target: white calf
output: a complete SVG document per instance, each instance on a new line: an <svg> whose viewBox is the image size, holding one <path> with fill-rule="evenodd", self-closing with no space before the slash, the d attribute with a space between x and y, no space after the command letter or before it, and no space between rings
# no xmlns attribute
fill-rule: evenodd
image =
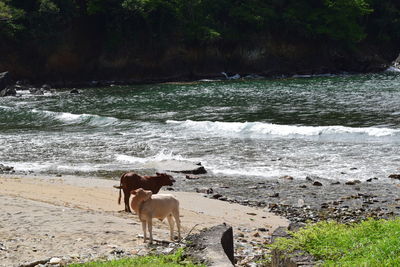
<svg viewBox="0 0 400 267"><path fill-rule="evenodd" d="M144 234L144 241L145 243L147 238L146 229L146 225L147 225L150 237L148 242L152 243L153 239L152 234L152 219L155 218L162 220L167 217L170 229L170 237L172 241L174 240L173 236L174 222L174 218L177 225L178 231L178 240L182 239L181 238L180 228L179 207L179 202L173 195L169 194L157 194L153 195L151 191L145 190L140 188L130 192L135 196L132 199L131 204L132 210L136 211L141 221Z"/></svg>

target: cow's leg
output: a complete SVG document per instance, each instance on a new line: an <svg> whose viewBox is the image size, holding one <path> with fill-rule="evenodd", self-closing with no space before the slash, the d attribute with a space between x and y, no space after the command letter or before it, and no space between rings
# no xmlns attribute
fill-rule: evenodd
<svg viewBox="0 0 400 267"><path fill-rule="evenodd" d="M124 191L124 195L125 211L127 212L131 212L129 204L130 192L129 192L125 190Z"/></svg>
<svg viewBox="0 0 400 267"><path fill-rule="evenodd" d="M170 238L172 242L174 239L173 233L174 227L174 221L172 215L173 214L169 214L167 217L169 225L170 231Z"/></svg>
<svg viewBox="0 0 400 267"><path fill-rule="evenodd" d="M145 244L147 237L147 235L146 230L147 232L146 227L146 221L142 221L142 225L143 233L144 242Z"/></svg>

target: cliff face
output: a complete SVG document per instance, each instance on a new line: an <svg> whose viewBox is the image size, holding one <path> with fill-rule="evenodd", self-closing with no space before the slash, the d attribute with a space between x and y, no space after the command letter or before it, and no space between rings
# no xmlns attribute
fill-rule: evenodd
<svg viewBox="0 0 400 267"><path fill-rule="evenodd" d="M76 82L96 80L111 80L130 83L139 82L190 80L220 76L222 71L229 73L250 74L256 74L267 76L301 74L335 73L346 72L375 72L387 68L396 58L399 51L389 45L374 46L367 43L360 44L357 48L347 49L337 47L333 44L320 44L311 42L293 41L287 41L276 39L264 39L247 43L223 45L218 44L189 46L176 42L166 47L154 49L150 47L122 45L112 50L108 50L102 42L101 35L97 34L87 34L80 32L70 32L57 42L38 44L27 43L23 44L4 43L0 48L0 72L9 71L15 80L25 79L35 83L49 82L63 86Z"/></svg>

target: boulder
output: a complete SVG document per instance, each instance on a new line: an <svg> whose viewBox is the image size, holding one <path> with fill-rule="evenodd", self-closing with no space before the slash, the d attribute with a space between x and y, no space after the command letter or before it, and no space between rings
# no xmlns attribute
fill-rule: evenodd
<svg viewBox="0 0 400 267"><path fill-rule="evenodd" d="M392 174L388 176L389 178L394 179L399 179L400 181L400 174Z"/></svg>
<svg viewBox="0 0 400 267"><path fill-rule="evenodd" d="M203 174L207 172L203 166L199 163L194 163L189 161L175 160L163 160L159 161L149 161L142 167L150 169L155 169L165 171L166 171L189 174Z"/></svg>
<svg viewBox="0 0 400 267"><path fill-rule="evenodd" d="M316 181L311 185L316 186L323 186L323 184L321 182L317 181Z"/></svg>
<svg viewBox="0 0 400 267"><path fill-rule="evenodd" d="M9 72L3 72L1 73L0 74L0 97L11 96L16 96L17 93L14 87L12 87L12 81L10 77Z"/></svg>
<svg viewBox="0 0 400 267"><path fill-rule="evenodd" d="M5 166L7 165L0 164L0 174L5 173L13 173L15 172L14 167L10 166Z"/></svg>
<svg viewBox="0 0 400 267"><path fill-rule="evenodd" d="M233 231L232 227L224 223L201 231L200 233L188 237L189 244L189 253L193 257L200 260L202 262L206 262L208 266L234 266L234 252L233 235Z"/></svg>
<svg viewBox="0 0 400 267"><path fill-rule="evenodd" d="M12 96L16 96L17 92L16 92L15 88L11 87L7 87L3 89L0 89L0 97Z"/></svg>
<svg viewBox="0 0 400 267"><path fill-rule="evenodd" d="M5 71L7 72L4 72L0 73L0 91L4 89L8 86L11 85L12 82L10 77L9 72Z"/></svg>

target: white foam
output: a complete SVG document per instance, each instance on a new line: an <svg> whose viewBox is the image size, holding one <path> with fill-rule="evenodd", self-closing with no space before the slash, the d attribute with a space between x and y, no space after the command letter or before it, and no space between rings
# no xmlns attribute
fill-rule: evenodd
<svg viewBox="0 0 400 267"><path fill-rule="evenodd" d="M12 108L7 106L0 106L0 109L7 110L12 110Z"/></svg>
<svg viewBox="0 0 400 267"><path fill-rule="evenodd" d="M92 114L75 114L67 112L58 112L43 110L33 109L32 112L37 113L41 113L47 116L63 122L70 123L79 123L86 122L90 125L95 126L103 126L112 125L117 123L121 121L120 120L116 118L112 117L101 116Z"/></svg>
<svg viewBox="0 0 400 267"><path fill-rule="evenodd" d="M334 77L339 75L334 74L326 73L324 74L303 74L305 75L297 74L293 75L292 78L303 78L320 77Z"/></svg>
<svg viewBox="0 0 400 267"><path fill-rule="evenodd" d="M397 73L400 72L400 68L393 66L388 67L385 71L388 72L393 72Z"/></svg>
<svg viewBox="0 0 400 267"><path fill-rule="evenodd" d="M354 127L336 126L307 126L285 125L257 122L244 122L194 121L190 120L182 121L174 121L170 120L166 123L178 125L177 126L192 132L198 132L224 136L230 136L234 135L238 137L255 137L259 138L271 136L288 136L292 137L299 136L313 136L336 135L346 136L357 135L357 136L361 135L373 137L394 136L400 135L400 130L396 129L372 127L362 127L358 128Z"/></svg>
<svg viewBox="0 0 400 267"><path fill-rule="evenodd" d="M175 154L172 152L166 152L163 150L161 151L155 155L147 157L138 157L120 154L116 154L114 158L118 161L130 163L135 163L141 165L146 163L155 161L172 160L182 161L199 162L199 159L191 158L189 159L177 154Z"/></svg>
<svg viewBox="0 0 400 267"><path fill-rule="evenodd" d="M115 155L115 159L118 161L130 163L138 163L142 164L148 161L148 159L144 158L137 157L120 154L116 154L118 155Z"/></svg>
<svg viewBox="0 0 400 267"><path fill-rule="evenodd" d="M215 168L215 169L209 166L208 165L208 170L212 172L214 174L232 176L241 176L252 177L250 176L268 178L278 177L282 175L282 171L278 170L273 170L270 168L237 168L239 169L231 168L233 169L227 168ZM285 174L287 174L286 171Z"/></svg>

